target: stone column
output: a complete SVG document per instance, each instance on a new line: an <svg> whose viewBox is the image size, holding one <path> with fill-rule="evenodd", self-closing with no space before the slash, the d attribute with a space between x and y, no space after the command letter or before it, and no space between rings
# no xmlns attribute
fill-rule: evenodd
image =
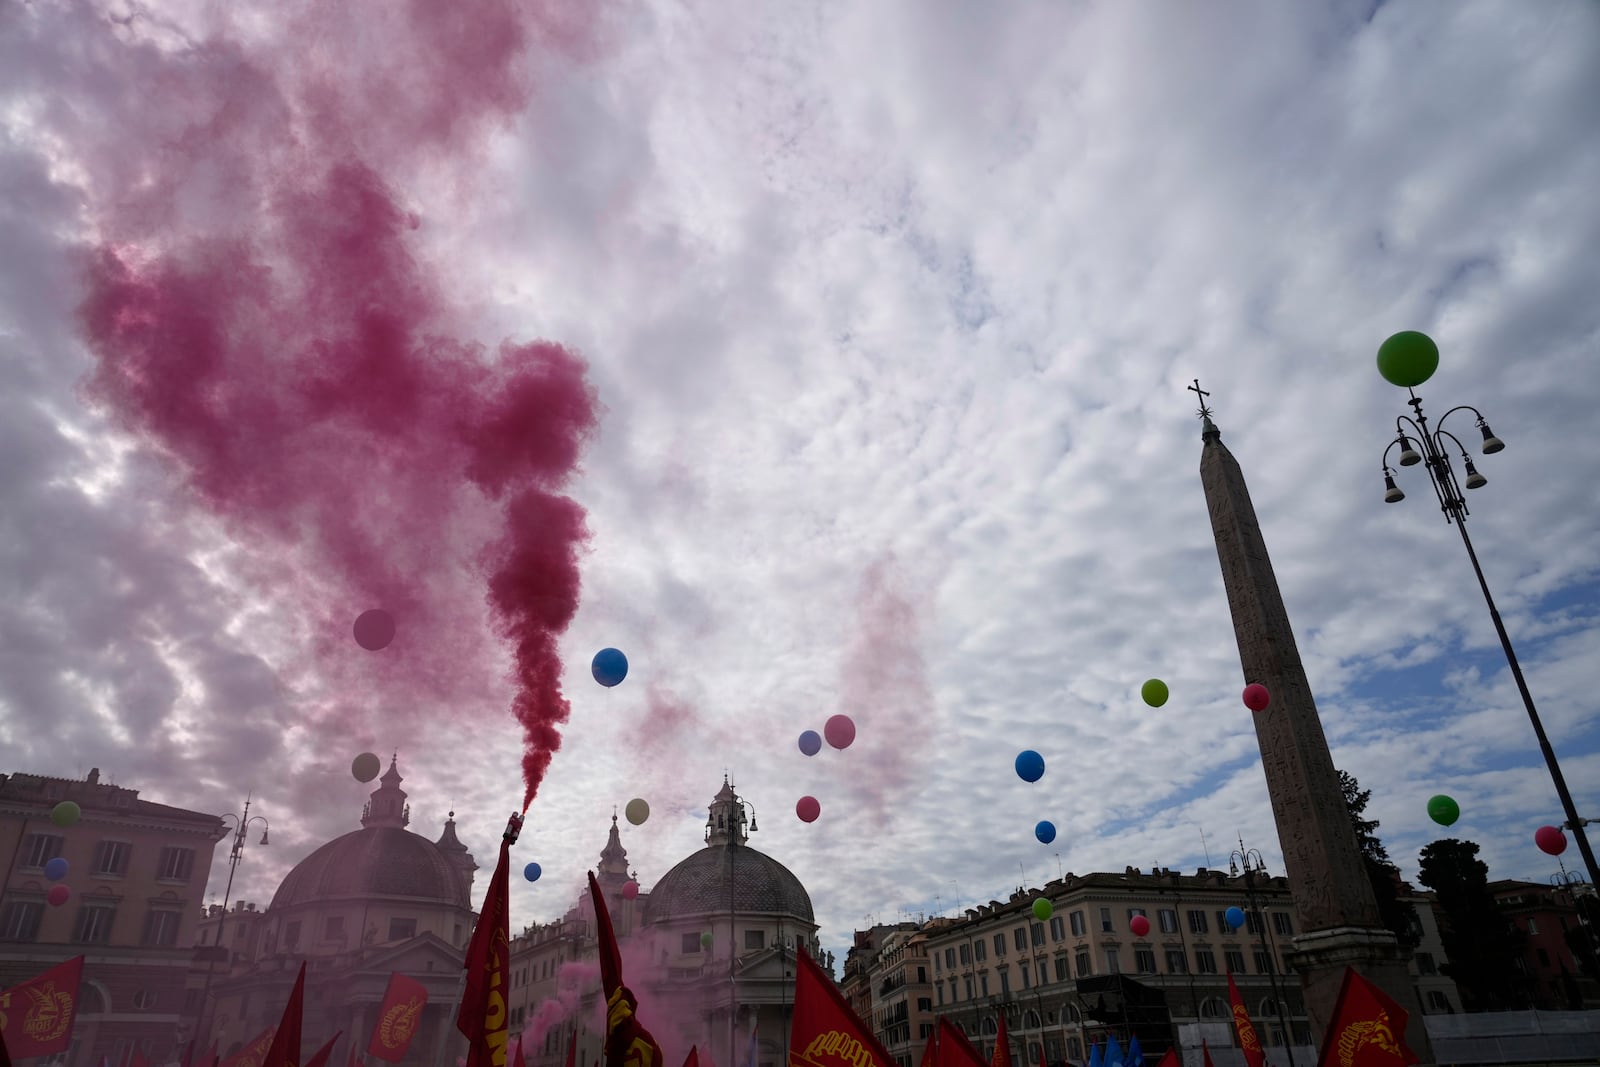
<svg viewBox="0 0 1600 1067"><path fill-rule="evenodd" d="M1406 964L1410 956L1381 922L1331 756L1242 471L1210 418L1205 414L1200 471L1246 684L1259 682L1270 691L1269 709L1252 715L1300 932L1286 958L1300 980L1316 1044L1330 1025L1345 966L1350 966L1381 988L1411 1015L1406 1041L1426 1063L1433 1057Z"/></svg>

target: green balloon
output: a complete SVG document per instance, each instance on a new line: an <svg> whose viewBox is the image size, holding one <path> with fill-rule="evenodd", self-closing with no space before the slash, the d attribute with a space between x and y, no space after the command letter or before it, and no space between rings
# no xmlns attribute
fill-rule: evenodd
<svg viewBox="0 0 1600 1067"><path fill-rule="evenodd" d="M1141 690L1142 699L1150 706L1159 708L1168 701L1169 691L1167 685L1161 680L1152 678L1143 683Z"/></svg>
<svg viewBox="0 0 1600 1067"><path fill-rule="evenodd" d="M81 816L81 809L78 803L71 801L62 801L55 805L51 812L51 819L54 824L60 827L69 827L77 822Z"/></svg>
<svg viewBox="0 0 1600 1067"><path fill-rule="evenodd" d="M1036 898L1032 904L1032 912L1034 916L1038 921L1043 922L1049 920L1053 912L1053 906L1049 899L1043 898Z"/></svg>
<svg viewBox="0 0 1600 1067"><path fill-rule="evenodd" d="M1447 795L1440 794L1431 797L1427 804L1427 810L1431 819L1442 826L1450 826L1458 820L1460 813L1459 805L1454 799Z"/></svg>
<svg viewBox="0 0 1600 1067"><path fill-rule="evenodd" d="M628 802L625 808L625 816L632 825L641 825L649 818L650 810L648 802L641 798L634 798Z"/></svg>
<svg viewBox="0 0 1600 1067"><path fill-rule="evenodd" d="M708 933L702 933L700 940L702 947L709 948L713 945L713 937L711 933L707 932Z"/></svg>
<svg viewBox="0 0 1600 1067"><path fill-rule="evenodd" d="M1403 331L1390 336L1380 347L1377 354L1377 364L1381 375L1392 384L1400 387L1411 388L1422 384L1433 374L1439 364L1439 353L1436 343L1425 334L1415 331Z"/></svg>

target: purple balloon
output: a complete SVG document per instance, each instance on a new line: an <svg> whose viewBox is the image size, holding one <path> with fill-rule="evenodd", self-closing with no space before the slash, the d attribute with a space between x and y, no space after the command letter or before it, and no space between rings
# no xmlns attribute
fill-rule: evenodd
<svg viewBox="0 0 1600 1067"><path fill-rule="evenodd" d="M800 734L798 742L800 751L808 757L816 755L820 750L822 743L822 737L814 730L806 730Z"/></svg>

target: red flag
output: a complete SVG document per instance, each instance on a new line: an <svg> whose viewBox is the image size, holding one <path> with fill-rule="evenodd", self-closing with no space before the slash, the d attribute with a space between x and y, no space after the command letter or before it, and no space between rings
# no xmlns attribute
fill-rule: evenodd
<svg viewBox="0 0 1600 1067"><path fill-rule="evenodd" d="M428 1000L427 990L422 984L398 972L392 972L383 1002L380 1006L366 1053L391 1063L398 1063L403 1059L418 1029L421 1017Z"/></svg>
<svg viewBox="0 0 1600 1067"><path fill-rule="evenodd" d="M930 1028L929 1034L920 1063L918 1067L938 1067L938 1055L936 1035L936 1030Z"/></svg>
<svg viewBox="0 0 1600 1067"><path fill-rule="evenodd" d="M892 1067L894 1060L853 1012L829 975L802 949L797 954L798 963L795 982L790 1047L790 1067Z"/></svg>
<svg viewBox="0 0 1600 1067"><path fill-rule="evenodd" d="M306 1062L305 1067L325 1067L330 1058L335 1045L343 1031L338 1031Z"/></svg>
<svg viewBox="0 0 1600 1067"><path fill-rule="evenodd" d="M218 1067L220 1059L220 1049L215 1041L207 1051L200 1067Z"/></svg>
<svg viewBox="0 0 1600 1067"><path fill-rule="evenodd" d="M0 1067L12 1067L12 1061L6 1046L3 1029L0 1029Z"/></svg>
<svg viewBox="0 0 1600 1067"><path fill-rule="evenodd" d="M1215 1067L1213 1060L1210 1056L1208 1046L1204 1038L1202 1041L1203 1067Z"/></svg>
<svg viewBox="0 0 1600 1067"><path fill-rule="evenodd" d="M503 835L497 863L463 964L467 972L457 1019L457 1029L470 1040L466 1067L506 1067L509 1014L505 998L509 960L509 895L508 880L509 850L519 823L515 816Z"/></svg>
<svg viewBox="0 0 1600 1067"><path fill-rule="evenodd" d="M1404 1038L1409 1015L1381 989L1370 982L1352 968L1347 966L1333 1016L1334 1022L1326 1032L1319 1063L1331 1067L1408 1067L1420 1059L1406 1044Z"/></svg>
<svg viewBox="0 0 1600 1067"><path fill-rule="evenodd" d="M699 1067L699 1059L696 1045L692 1045L688 1053L684 1062L684 1067ZM571 1067L570 1062L568 1067Z"/></svg>
<svg viewBox="0 0 1600 1067"><path fill-rule="evenodd" d="M997 1012L998 1026L996 1041L992 1053L992 1067L1011 1067L1011 1056L1006 1027L1006 1018L1004 1010Z"/></svg>
<svg viewBox="0 0 1600 1067"><path fill-rule="evenodd" d="M1265 1067L1266 1061L1259 1039L1248 1012L1229 969L1227 976L1233 1017L1238 1039L1248 1067Z"/></svg>
<svg viewBox="0 0 1600 1067"><path fill-rule="evenodd" d="M576 1057L576 1030L573 1030L569 1036L569 1042L565 1064L565 1067L575 1067ZM516 1067L525 1067L520 1058ZM519 1058L520 1056L520 1040L519 1042Z"/></svg>
<svg viewBox="0 0 1600 1067"><path fill-rule="evenodd" d="M964 1031L944 1018L940 1017L937 1032L939 1040L939 1062L942 1067L991 1067L965 1035Z"/></svg>
<svg viewBox="0 0 1600 1067"><path fill-rule="evenodd" d="M0 1031L4 1032L9 1056L21 1059L50 1055L68 1050L76 1017L84 958L80 955L50 968L31 980L17 984L0 993Z"/></svg>
<svg viewBox="0 0 1600 1067"><path fill-rule="evenodd" d="M276 1031L270 1026L221 1065L221 1067L261 1067L265 1056L272 1043Z"/></svg>
<svg viewBox="0 0 1600 1067"><path fill-rule="evenodd" d="M180 1061L180 1067L191 1067L192 1058L197 1042L197 1036L191 1038L191 1040L187 1045Z"/></svg>
<svg viewBox="0 0 1600 1067"><path fill-rule="evenodd" d="M592 870L588 880L595 912L602 987L607 999L607 1032L605 1046L605 1067L661 1067L663 1054L655 1039L636 1017L637 998L622 982L620 951L605 901Z"/></svg>
<svg viewBox="0 0 1600 1067"><path fill-rule="evenodd" d="M1169 1047L1158 1063L1156 1067L1182 1067L1181 1060L1175 1047Z"/></svg>
<svg viewBox="0 0 1600 1067"><path fill-rule="evenodd" d="M149 1067L149 1062L147 1058L140 1050L136 1048L131 1055L129 1067Z"/></svg>
<svg viewBox="0 0 1600 1067"><path fill-rule="evenodd" d="M356 1051L356 1044L353 1040L347 1056L347 1067L361 1067Z"/></svg>
<svg viewBox="0 0 1600 1067"><path fill-rule="evenodd" d="M302 962L295 982L268 1051L261 1062L261 1067L299 1067L302 1039L304 988L306 964Z"/></svg>

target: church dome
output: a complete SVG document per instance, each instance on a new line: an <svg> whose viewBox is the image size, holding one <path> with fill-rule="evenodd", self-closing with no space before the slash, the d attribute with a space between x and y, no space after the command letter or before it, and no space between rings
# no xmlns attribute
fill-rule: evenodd
<svg viewBox="0 0 1600 1067"><path fill-rule="evenodd" d="M746 807L727 781L712 803L707 826L707 847L687 857L662 876L648 892L642 922L652 924L694 916L735 912L794 916L808 923L815 923L811 900L800 880L780 862L747 845L748 831L756 829L753 818L746 824Z"/></svg>
<svg viewBox="0 0 1600 1067"><path fill-rule="evenodd" d="M271 909L321 901L388 896L423 898L467 908L471 907L455 869L434 841L401 828L374 826L343 835L321 846L293 868L280 885L271 903Z"/></svg>

